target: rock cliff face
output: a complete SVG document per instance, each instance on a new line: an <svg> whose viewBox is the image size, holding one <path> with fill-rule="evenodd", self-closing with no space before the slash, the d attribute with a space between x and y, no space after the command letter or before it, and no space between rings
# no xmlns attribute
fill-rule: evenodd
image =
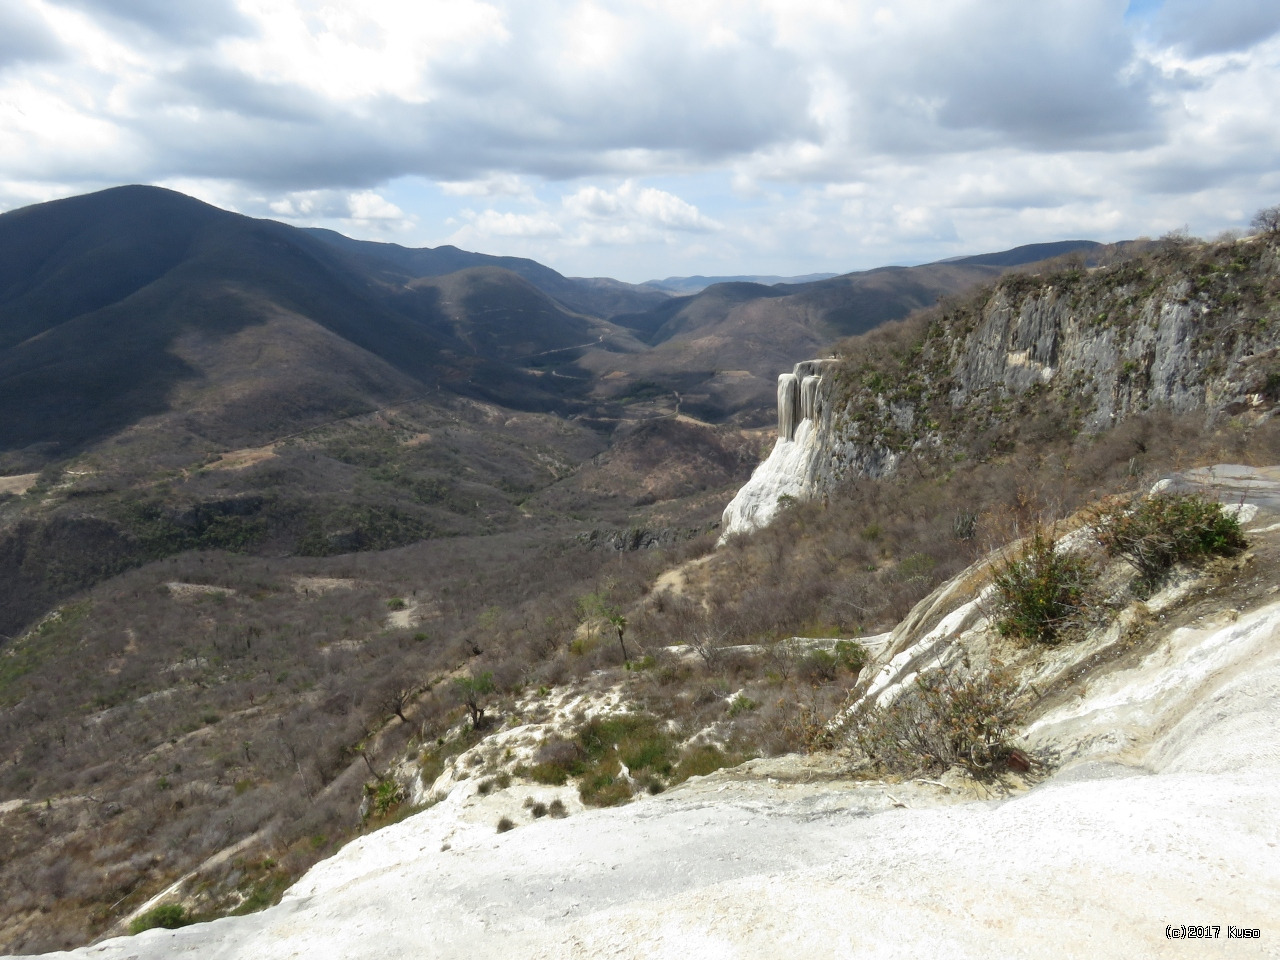
<svg viewBox="0 0 1280 960"><path fill-rule="evenodd" d="M959 456L988 456L996 436L1031 428L1061 435L1100 432L1135 414L1162 408L1177 413L1204 413L1208 420L1243 413L1269 415L1280 396L1280 249L1274 239L1256 238L1226 243L1172 245L1136 258L1093 269L1076 266L1045 276L1012 275L971 301L915 319L891 344L873 349L855 343L840 361L806 361L778 379L779 438L773 452L724 511L725 535L762 526L777 513L779 499L820 497L842 476L881 477L893 473L906 453L933 449Z"/></svg>

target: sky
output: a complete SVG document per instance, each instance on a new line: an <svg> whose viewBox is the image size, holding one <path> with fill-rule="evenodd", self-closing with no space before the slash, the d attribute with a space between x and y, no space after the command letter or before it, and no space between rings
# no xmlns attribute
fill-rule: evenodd
<svg viewBox="0 0 1280 960"><path fill-rule="evenodd" d="M617 0L4 0L0 7L0 211L129 182L163 185L244 214L330 228L357 238L530 257L574 276L610 276L633 282L670 276L843 272L893 263L912 264L1043 241L1080 238L1108 241L1180 230L1207 237L1246 226L1257 209L1280 202L1280 2L1262 0Z"/></svg>

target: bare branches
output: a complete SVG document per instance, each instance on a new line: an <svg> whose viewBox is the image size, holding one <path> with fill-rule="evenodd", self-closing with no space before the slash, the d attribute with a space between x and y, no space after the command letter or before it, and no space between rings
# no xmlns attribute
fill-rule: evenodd
<svg viewBox="0 0 1280 960"><path fill-rule="evenodd" d="M1259 232L1270 235L1280 234L1280 203L1273 206L1259 210L1252 219L1250 225Z"/></svg>

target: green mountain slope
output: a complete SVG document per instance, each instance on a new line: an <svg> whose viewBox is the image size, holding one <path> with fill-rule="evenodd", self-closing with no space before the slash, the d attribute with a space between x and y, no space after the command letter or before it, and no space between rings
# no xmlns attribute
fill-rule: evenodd
<svg viewBox="0 0 1280 960"><path fill-rule="evenodd" d="M504 361L595 341L635 349L623 330L566 309L522 277L493 265L459 280L438 278L393 284L373 269L369 258L285 225L231 214L173 192L149 187L125 187L0 215L0 405L12 414L0 421L0 453L38 445L54 455L67 455L149 417L185 411L198 414L187 426L219 445L260 442L279 432L443 387L517 407L549 409L580 390L581 377L545 378Z"/></svg>

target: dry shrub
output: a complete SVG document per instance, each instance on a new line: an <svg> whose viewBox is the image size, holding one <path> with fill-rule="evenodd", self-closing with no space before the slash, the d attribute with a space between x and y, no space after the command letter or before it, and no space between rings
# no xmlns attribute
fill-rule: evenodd
<svg viewBox="0 0 1280 960"><path fill-rule="evenodd" d="M978 778L988 777L1001 770L1013 750L1010 741L1022 716L1014 706L1014 690L1010 677L998 671L983 675L965 675L954 669L940 668L919 673L912 686L889 705L871 710L863 719L856 733L856 742L872 762L884 772L902 775L941 771L958 764Z"/></svg>
<svg viewBox="0 0 1280 960"><path fill-rule="evenodd" d="M1216 556L1231 556L1248 546L1237 517L1223 511L1220 503L1195 493L1159 492L1145 497L1108 499L1095 511L1091 520L1097 540L1108 556L1122 558L1137 571L1136 592L1145 595L1156 589L1176 564L1195 562Z"/></svg>

